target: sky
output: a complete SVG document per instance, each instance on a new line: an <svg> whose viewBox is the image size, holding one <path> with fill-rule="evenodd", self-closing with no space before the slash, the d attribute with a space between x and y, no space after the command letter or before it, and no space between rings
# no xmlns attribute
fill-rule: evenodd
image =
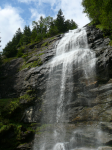
<svg viewBox="0 0 112 150"><path fill-rule="evenodd" d="M83 8L81 5L82 0L0 0L0 33L1 41L0 45L1 45L0 51L2 51L2 50L8 42L12 39L18 28L21 28L22 32L23 30L25 25L29 25L31 29L32 27L32 21L38 21L40 17L41 16L45 17L50 16L54 18L56 18L59 9L62 9L63 14L65 17L65 19L72 19L77 23L80 28L90 22L87 16L83 12Z"/></svg>

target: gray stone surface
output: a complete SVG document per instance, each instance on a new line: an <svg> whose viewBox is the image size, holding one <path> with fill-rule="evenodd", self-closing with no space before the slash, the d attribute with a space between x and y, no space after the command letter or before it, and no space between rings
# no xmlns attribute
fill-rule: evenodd
<svg viewBox="0 0 112 150"><path fill-rule="evenodd" d="M101 143L103 144L112 145L112 87L112 47L108 45L110 41L109 37L104 39L102 31L91 26L87 27L87 31L88 41L91 50L95 52L97 60L96 65L96 73L95 82L88 85L86 83L86 79L82 79L82 75L81 68L78 68L73 71L73 75L74 83L69 83L74 85L72 100L66 107L66 112L65 116L70 119L64 121L69 123L74 124L78 127L77 123L79 122L82 123L82 128L86 124L92 122L93 126L92 131L95 126L96 121L100 127L103 134L102 135ZM23 62L23 58L18 58L13 60L9 63L2 66L2 71L0 75L1 78L0 83L0 98L4 98L17 97L24 95L29 88L35 91L35 97L33 101L29 104L27 101L23 102L25 106L28 104L26 108L22 117L22 121L27 122L39 122L42 114L41 110L43 106L44 110L44 113L46 113L45 105L49 104L49 102L43 101L46 87L46 84L48 77L49 68L47 64L52 59L55 54L55 42L60 39L63 35L60 35L49 41L51 44L47 46L43 52L40 46L44 43L37 43L30 46L29 48L32 49L36 47L38 51L34 54L32 56L26 63L30 63L37 60L39 54L43 53L45 54L40 55L43 65L39 67L31 68L24 69L20 71L18 71L21 66ZM60 65L56 72L55 85L58 89L58 83L60 79ZM86 132L81 133L83 137L91 138L91 134ZM112 148L107 146L108 147L101 147L97 150L111 150ZM66 90L69 90L67 84L66 85ZM77 75L80 78L77 81ZM58 96L57 90L55 93ZM17 149L22 149L21 146ZM84 91L83 93L80 91ZM23 150L25 146L24 144ZM67 93L66 98L67 100ZM55 104L55 98L54 101ZM50 95L50 90L49 93Z"/></svg>

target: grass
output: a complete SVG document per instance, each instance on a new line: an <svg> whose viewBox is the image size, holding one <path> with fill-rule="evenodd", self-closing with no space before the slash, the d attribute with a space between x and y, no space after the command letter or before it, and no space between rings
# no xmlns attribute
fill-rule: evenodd
<svg viewBox="0 0 112 150"><path fill-rule="evenodd" d="M41 47L44 47L50 45L48 44L50 43L46 42L42 44Z"/></svg>
<svg viewBox="0 0 112 150"><path fill-rule="evenodd" d="M100 24L95 26L97 27L95 28L99 28L102 32L104 28L101 24Z"/></svg>
<svg viewBox="0 0 112 150"><path fill-rule="evenodd" d="M34 91L32 90L27 90L26 93L28 94L30 94Z"/></svg>
<svg viewBox="0 0 112 150"><path fill-rule="evenodd" d="M42 62L40 58L38 60L27 64L24 62L23 66L21 67L19 71L24 70L22 69L29 68L30 69L31 68L39 66L38 67L43 64L42 63Z"/></svg>
<svg viewBox="0 0 112 150"><path fill-rule="evenodd" d="M3 111L8 111L9 115L10 114L19 106L19 99L17 98L11 98L13 99L10 98L8 99L0 99L0 113Z"/></svg>
<svg viewBox="0 0 112 150"><path fill-rule="evenodd" d="M13 57L11 58L6 58L2 60L2 63L6 63L12 61L12 60L17 58L18 57Z"/></svg>
<svg viewBox="0 0 112 150"><path fill-rule="evenodd" d="M8 104L12 99L0 99L0 108L2 108Z"/></svg>
<svg viewBox="0 0 112 150"><path fill-rule="evenodd" d="M112 45L112 39L109 44L111 47Z"/></svg>
<svg viewBox="0 0 112 150"><path fill-rule="evenodd" d="M27 100L27 102L31 101L35 98L30 96L31 95L25 94L24 95L20 97L20 99Z"/></svg>
<svg viewBox="0 0 112 150"><path fill-rule="evenodd" d="M45 53L42 53L38 54L38 56L40 56L44 54Z"/></svg>
<svg viewBox="0 0 112 150"><path fill-rule="evenodd" d="M56 38L54 37L52 37L51 40Z"/></svg>

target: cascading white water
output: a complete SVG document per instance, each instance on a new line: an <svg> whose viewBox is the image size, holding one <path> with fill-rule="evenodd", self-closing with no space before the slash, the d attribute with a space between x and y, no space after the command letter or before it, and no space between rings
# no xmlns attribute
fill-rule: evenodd
<svg viewBox="0 0 112 150"><path fill-rule="evenodd" d="M73 86L74 79L73 75L77 70L81 70L82 74L82 80L85 80L86 84L88 85L93 82L94 82L95 70L95 54L88 48L87 37L85 28L81 28L83 29L78 29L70 31L63 36L65 37L62 38L57 46L56 51L56 55L48 65L50 67L48 83L47 84L46 92L43 110L43 116L42 123L44 122L48 124L55 124L53 125L52 126L52 133L46 133L40 136L39 141L39 142L35 141L34 146L34 150L78 150L75 143L77 142L75 138L71 136L71 140L70 138L67 142L66 135L65 122L69 120L66 115L66 107L71 101L73 92L74 84ZM78 149L82 150L82 147ZM89 101L88 104L90 103Z"/></svg>

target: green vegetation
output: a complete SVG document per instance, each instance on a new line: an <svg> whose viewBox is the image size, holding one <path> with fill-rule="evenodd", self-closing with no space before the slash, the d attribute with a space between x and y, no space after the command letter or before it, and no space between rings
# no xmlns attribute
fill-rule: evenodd
<svg viewBox="0 0 112 150"><path fill-rule="evenodd" d="M11 61L17 58L18 57L13 57L9 58L6 58L2 59L2 63L6 63Z"/></svg>
<svg viewBox="0 0 112 150"><path fill-rule="evenodd" d="M101 0L103 1L99 0L83 0L82 3L82 4L84 8L84 13L88 13L87 14L92 22L92 23L96 24L100 24L101 26L101 28L107 29L111 31L112 31L112 20L111 22L112 18L112 1L110 0Z"/></svg>
<svg viewBox="0 0 112 150"><path fill-rule="evenodd" d="M44 54L45 53L42 53L38 54L38 56L40 56Z"/></svg>
<svg viewBox="0 0 112 150"><path fill-rule="evenodd" d="M22 33L20 27L16 32L14 36L11 41L9 41L3 50L3 55L8 58L13 57L22 57L24 52L23 50L25 49L26 45L30 45L32 43L39 42L46 38L51 37L60 33L63 33L67 31L73 29L75 29L79 26L72 20L65 20L63 13L60 8L60 10L58 12L57 17L58 18L54 19L53 18L49 16L45 18L44 18L41 16L38 22L34 21L32 23L33 28L32 31L30 30L29 26L25 26L23 31ZM47 46L48 44L49 43L45 43L41 46Z"/></svg>
<svg viewBox="0 0 112 150"><path fill-rule="evenodd" d="M20 69L20 71L26 68L30 68L29 69L34 67L42 65L42 62L40 58L37 59L39 60L29 63L25 64L27 63L25 61L24 63Z"/></svg>
<svg viewBox="0 0 112 150"><path fill-rule="evenodd" d="M2 64L2 53L0 51L0 64Z"/></svg>
<svg viewBox="0 0 112 150"><path fill-rule="evenodd" d="M23 57L22 58L26 61L27 61L28 56L29 55L25 54L21 56Z"/></svg>
<svg viewBox="0 0 112 150"><path fill-rule="evenodd" d="M0 99L0 116L2 113L2 111L6 112L7 115L9 115L14 112L14 111L19 105L19 99L15 98L11 99ZM5 114L6 113L2 114L5 115Z"/></svg>
<svg viewBox="0 0 112 150"><path fill-rule="evenodd" d="M25 100L27 100L27 102L31 101L35 98L29 95L30 94L26 94L22 96L21 95L20 99Z"/></svg>
<svg viewBox="0 0 112 150"><path fill-rule="evenodd" d="M34 128L35 128L37 124L34 123L30 124L21 122L21 118L26 107L29 107L22 104L21 105L20 100L25 99L23 100L30 101L34 98L33 96L33 92L35 91L29 90L24 95L19 98L12 98L4 99L0 99L0 137L1 141L0 141L2 144L0 145L0 149L7 150L14 150L18 145L23 144L26 142L24 138L23 133L23 131L25 135L29 134L29 130L33 135L35 131ZM9 141L8 133L9 134L11 133L12 136L11 136ZM26 140L30 141L30 135L28 140L28 137ZM4 149L4 145L7 143L6 147ZM30 94L32 95L29 95Z"/></svg>
<svg viewBox="0 0 112 150"><path fill-rule="evenodd" d="M46 42L42 44L41 47L44 47L50 45L48 44L50 43Z"/></svg>
<svg viewBox="0 0 112 150"><path fill-rule="evenodd" d="M102 32L104 28L101 24L100 24L95 26L97 27L95 28L99 28Z"/></svg>
<svg viewBox="0 0 112 150"><path fill-rule="evenodd" d="M111 47L112 45L112 39L109 44Z"/></svg>

